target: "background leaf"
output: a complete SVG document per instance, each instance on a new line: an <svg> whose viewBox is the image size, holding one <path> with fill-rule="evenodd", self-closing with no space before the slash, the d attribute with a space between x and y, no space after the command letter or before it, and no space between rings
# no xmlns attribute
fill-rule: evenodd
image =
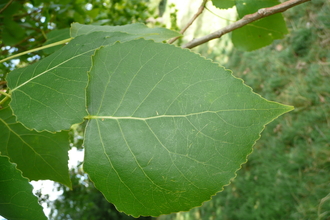
<svg viewBox="0 0 330 220"><path fill-rule="evenodd" d="M68 28L63 29L57 30L58 29L53 30L46 35L47 37L47 41L42 45L47 45L53 43L70 38L70 29ZM54 52L60 48L62 47L62 45L58 45L58 46L47 48L43 50L44 53L49 54L53 53Z"/></svg>
<svg viewBox="0 0 330 220"><path fill-rule="evenodd" d="M162 17L166 9L167 4L167 0L161 0L158 5L158 13L159 17Z"/></svg>
<svg viewBox="0 0 330 220"><path fill-rule="evenodd" d="M180 36L181 34L175 31L170 30L162 27L148 28L146 25L138 23L120 26L104 26L88 25L84 25L77 23L73 23L72 25L71 32L71 36L74 37L81 35L84 35L93 32L97 31L108 32L123 32L128 34L139 35L144 38L147 39L152 39L156 41L156 42L160 42L175 37Z"/></svg>
<svg viewBox="0 0 330 220"><path fill-rule="evenodd" d="M236 0L212 0L213 5L217 7L217 8L224 9L228 9L234 7L236 4Z"/></svg>
<svg viewBox="0 0 330 220"><path fill-rule="evenodd" d="M32 193L32 187L26 178L22 177L21 172L17 170L14 164L10 163L8 158L0 155L0 196L0 211L1 215L9 220L15 219L24 220L31 220L29 219L42 220L47 219L43 212L42 207L39 205L38 200Z"/></svg>
<svg viewBox="0 0 330 220"><path fill-rule="evenodd" d="M238 29L234 30L232 33L232 41L235 47L242 50L248 51L255 50L268 45L272 43L276 39L280 39L284 37L284 35L288 33L284 19L282 14L275 14L256 21ZM279 1L275 0L264 0L260 1L242 0L236 0L236 7L239 17L239 19L244 17L245 15L254 13L258 11L258 9L263 8L270 7L280 3Z"/></svg>
<svg viewBox="0 0 330 220"><path fill-rule="evenodd" d="M25 36L25 33L23 29L17 22L13 21L13 18L11 17L5 17L3 21L4 29L3 27L2 39L6 45L10 45L11 46L16 44L23 40Z"/></svg>
<svg viewBox="0 0 330 220"><path fill-rule="evenodd" d="M16 121L8 105L0 110L0 150L1 154L10 157L11 162L16 163L18 168L22 171L24 176L31 180L41 180L50 179L64 184L71 188L71 183L68 171L68 159L69 141L68 132L66 131L54 134L46 132L39 133L35 131L26 129L25 127Z"/></svg>
<svg viewBox="0 0 330 220"><path fill-rule="evenodd" d="M291 107L268 101L256 94L240 80L233 77L229 71L187 50L183 50L171 45L155 43L151 41L137 40L105 47L98 50L93 58L94 65L90 73L90 83L88 89L88 109L90 120L86 128L85 139L86 150L84 168L98 189L121 211L134 216L145 215L156 216L189 209L200 205L216 193L235 176L235 173L246 160L247 156L252 150L252 146L259 137L265 125L280 115L292 109Z"/></svg>

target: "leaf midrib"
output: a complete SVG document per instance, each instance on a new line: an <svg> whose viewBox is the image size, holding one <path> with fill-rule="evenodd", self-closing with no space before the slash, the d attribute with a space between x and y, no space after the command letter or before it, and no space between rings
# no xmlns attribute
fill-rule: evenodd
<svg viewBox="0 0 330 220"><path fill-rule="evenodd" d="M190 116L199 115L210 113L212 114L216 114L220 112L230 112L257 111L268 111L271 109L258 109L253 108L249 109L229 109L214 111L206 111L193 113L182 115L159 115L147 117L143 117L125 116L110 116L94 115L90 115L84 118L87 119L104 119L123 120L142 120L142 121L154 119L163 118L185 118ZM270 110L283 110L283 108L273 108Z"/></svg>

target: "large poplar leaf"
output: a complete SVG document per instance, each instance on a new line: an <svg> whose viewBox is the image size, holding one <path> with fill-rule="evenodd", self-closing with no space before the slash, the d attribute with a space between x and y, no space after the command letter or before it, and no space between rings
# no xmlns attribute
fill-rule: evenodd
<svg viewBox="0 0 330 220"><path fill-rule="evenodd" d="M248 51L255 50L268 45L272 43L274 40L283 38L288 32L284 19L282 14L276 14L269 16L251 23L232 32L232 40L235 47L242 50ZM250 0L236 0L236 7L239 17L239 19L244 17L245 15L254 13L258 11L258 9L263 8L270 7L280 3L279 1L275 0L262 0L258 1Z"/></svg>
<svg viewBox="0 0 330 220"><path fill-rule="evenodd" d="M34 64L21 69L17 69L7 75L8 86L10 90L12 98L10 105L19 122L30 128L38 130L57 131L65 129L69 129L72 124L83 122L83 117L86 116L85 97L85 90L88 81L87 72L91 67L91 56L98 47L105 45L110 45L117 41L123 42L150 35L150 32L145 33L142 31L135 34L130 34L119 32L93 32L86 35L78 36L56 52L42 60Z"/></svg>
<svg viewBox="0 0 330 220"><path fill-rule="evenodd" d="M123 32L128 34L139 35L143 36L146 39L152 39L157 42L159 42L170 39L171 38L180 36L181 34L175 31L160 27L150 28L143 24L138 23L134 24L130 24L121 26L110 26L88 25L84 25L77 23L73 23L72 25L71 32L71 36L74 37L81 35L85 35L86 34L97 31L108 32Z"/></svg>
<svg viewBox="0 0 330 220"><path fill-rule="evenodd" d="M256 94L239 79L232 76L230 71L189 51L170 45L141 40L119 43L99 49L93 57L93 67L90 72L90 82L87 90L89 119L86 129L84 144L86 149L84 168L96 186L117 209L133 216L146 215L156 216L189 209L200 205L223 188L236 175L235 173L246 160L265 125L280 115L292 109L292 107L268 101Z"/></svg>
<svg viewBox="0 0 330 220"><path fill-rule="evenodd" d="M42 208L38 202L38 198L33 195L32 191L32 187L29 183L27 179L22 176L20 170L17 169L15 165L11 163L7 157L0 155L0 207L0 215L10 220L43 220L47 219L43 212Z"/></svg>
<svg viewBox="0 0 330 220"><path fill-rule="evenodd" d="M69 142L68 131L53 134L46 132L41 132L41 133L31 130L26 129L25 127L16 121L9 106L7 106L0 110L0 150L1 154L10 157L11 162L16 163L18 168L22 171L24 176L31 180L41 180L50 179L64 184L71 188L71 183L68 171L68 158Z"/></svg>

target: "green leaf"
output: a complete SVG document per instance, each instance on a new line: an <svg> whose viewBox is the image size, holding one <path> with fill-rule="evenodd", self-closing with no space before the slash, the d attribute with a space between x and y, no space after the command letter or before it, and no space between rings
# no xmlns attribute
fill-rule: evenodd
<svg viewBox="0 0 330 220"><path fill-rule="evenodd" d="M4 9L6 10L3 10L1 14L4 18L8 18L15 14L16 13L24 7L21 3L14 1L13 1L8 5L9 6ZM0 4L1 4L1 8L4 8L8 3L8 1L1 1Z"/></svg>
<svg viewBox="0 0 330 220"><path fill-rule="evenodd" d="M143 25L123 26L113 27L118 31L130 30L131 34L123 33L125 32L100 31L97 26L89 26L73 24L72 31L76 33L75 38L59 50L42 60L32 65L20 69L16 69L7 76L8 86L11 90L12 100L10 105L19 122L27 127L40 131L44 130L51 131L57 131L69 129L72 124L81 123L86 115L85 98L85 90L88 81L87 72L91 67L91 56L98 47L106 45L110 45L118 41L124 42L143 37L150 38L156 40L164 39L170 36L165 29L158 28L150 29ZM88 28L97 32L88 31ZM164 31L165 38L161 36ZM79 34L77 29L79 26Z"/></svg>
<svg viewBox="0 0 330 220"><path fill-rule="evenodd" d="M218 8L223 9L228 9L234 7L236 4L236 0L212 0L213 5Z"/></svg>
<svg viewBox="0 0 330 220"><path fill-rule="evenodd" d="M276 39L280 39L284 37L284 35L288 33L284 19L282 14L275 14L256 21L241 28L237 29L232 32L232 40L235 47L242 50L249 51L261 48L270 44ZM264 8L273 6L280 3L276 0L263 0L258 2L250 0L237 0L236 8L240 18L244 17L245 15L250 14L257 12L259 8Z"/></svg>
<svg viewBox="0 0 330 220"><path fill-rule="evenodd" d="M84 168L96 186L119 210L136 217L140 215L153 216L186 210L200 205L222 189L234 177L236 172L246 160L265 125L280 115L293 109L291 107L268 101L256 94L239 79L232 76L230 71L189 51L170 45L141 40L119 43L99 49L93 57L93 66L90 72L90 82L87 90L89 119L86 129L84 144L86 150Z"/></svg>
<svg viewBox="0 0 330 220"><path fill-rule="evenodd" d="M162 17L166 9L167 4L167 0L161 0L158 5L158 13L159 17Z"/></svg>
<svg viewBox="0 0 330 220"><path fill-rule="evenodd" d="M47 219L43 212L42 207L39 205L37 197L34 196L32 192L32 187L26 178L22 177L21 173L14 164L10 163L8 158L4 156L0 156L0 196L0 215L10 220L28 220L32 219L37 220L42 220Z"/></svg>
<svg viewBox="0 0 330 220"><path fill-rule="evenodd" d="M120 26L106 26L88 25L84 25L77 23L73 23L72 25L71 32L71 36L74 37L81 35L84 35L93 32L97 31L108 32L123 32L128 34L139 35L144 38L147 39L152 39L157 42L160 42L174 37L181 36L180 33L164 28L161 27L149 28L146 25L138 23L136 24L132 24Z"/></svg>
<svg viewBox="0 0 330 220"><path fill-rule="evenodd" d="M42 45L47 45L53 43L70 38L70 29L68 28L64 28L66 29L54 30L50 31L52 32L47 33L47 41ZM43 52L47 54L50 54L54 52L62 47L62 45L61 45L53 47L44 49Z"/></svg>
<svg viewBox="0 0 330 220"><path fill-rule="evenodd" d="M92 10L86 11L87 16L88 15L93 19L94 19L98 16L100 12L100 8L93 8Z"/></svg>
<svg viewBox="0 0 330 220"><path fill-rule="evenodd" d="M64 184L71 188L71 183L68 171L68 152L69 148L68 133L67 131L53 134L52 133L44 132L39 133L35 131L29 130L16 121L9 106L7 106L0 110L0 150L1 154L10 157L11 162L16 163L18 168L23 172L23 175L31 180L39 180L50 179Z"/></svg>
<svg viewBox="0 0 330 220"><path fill-rule="evenodd" d="M18 43L23 40L25 36L25 32L23 28L17 23L15 21L14 22L12 17L5 17L3 23L4 23L4 27L2 37L3 43L10 46L14 45Z"/></svg>
<svg viewBox="0 0 330 220"><path fill-rule="evenodd" d="M241 18L245 16L245 15L254 13L258 11L258 9L270 7L276 5L280 3L278 0L260 0L256 2L255 0L235 0L236 2L237 11L240 19Z"/></svg>
<svg viewBox="0 0 330 220"><path fill-rule="evenodd" d="M72 124L81 123L86 115L85 98L85 90L88 81L87 72L91 67L91 56L99 46L112 44L117 41L125 41L135 39L140 35L130 35L123 33L116 32L112 33L102 32L95 32L87 35L78 36L59 50L42 60L34 64L21 69L17 69L7 75L8 86L11 90L12 100L10 105L19 122L30 128L40 131L44 130L51 131L58 131L70 128Z"/></svg>

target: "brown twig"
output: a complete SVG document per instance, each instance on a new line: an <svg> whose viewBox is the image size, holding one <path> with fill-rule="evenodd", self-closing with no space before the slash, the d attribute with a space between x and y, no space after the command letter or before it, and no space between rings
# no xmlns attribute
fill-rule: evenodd
<svg viewBox="0 0 330 220"><path fill-rule="evenodd" d="M12 0L11 0L1 9L0 10L0 14L14 1Z"/></svg>
<svg viewBox="0 0 330 220"><path fill-rule="evenodd" d="M180 32L180 34L184 34L186 30L190 27L197 18L203 11L205 7L206 3L209 0L203 0L203 1L200 6L198 10L183 29ZM179 36L180 37L176 37L169 40L168 43L171 44L177 40L177 39L181 37Z"/></svg>
<svg viewBox="0 0 330 220"><path fill-rule="evenodd" d="M182 48L193 48L197 46L205 43L209 41L214 39L219 38L225 34L231 32L236 29L240 28L252 22L271 15L282 12L286 11L286 10L295 6L311 0L290 0L288 1L272 7L259 9L256 13L246 15L241 19L217 31L202 37L194 39L191 41L182 46Z"/></svg>

